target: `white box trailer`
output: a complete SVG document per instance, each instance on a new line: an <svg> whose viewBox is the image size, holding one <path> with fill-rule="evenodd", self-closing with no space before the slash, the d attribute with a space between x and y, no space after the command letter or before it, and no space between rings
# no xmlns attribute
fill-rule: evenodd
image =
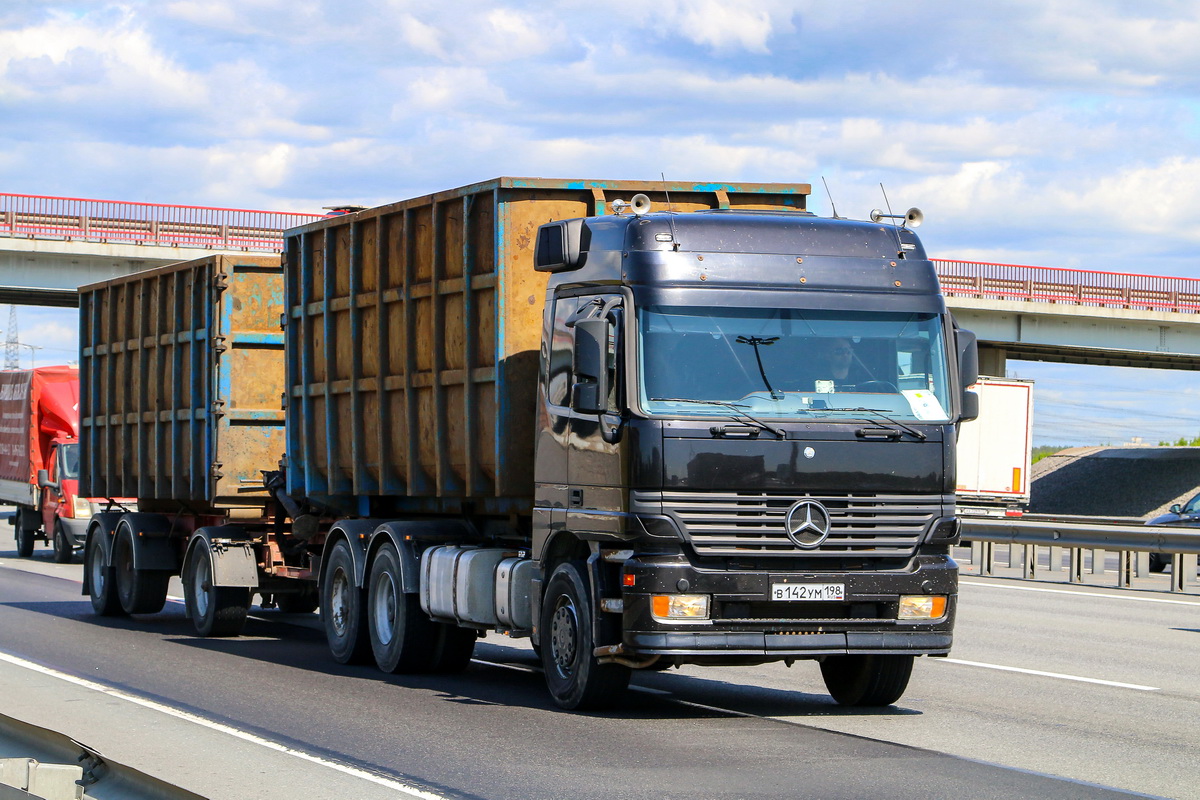
<svg viewBox="0 0 1200 800"><path fill-rule="evenodd" d="M980 401L979 417L975 420L962 423L958 441L956 491L960 513L1004 514L1022 512L1028 507L1030 496L1030 471L1032 446L1033 382L1029 380L981 376L971 389L978 394Z"/></svg>

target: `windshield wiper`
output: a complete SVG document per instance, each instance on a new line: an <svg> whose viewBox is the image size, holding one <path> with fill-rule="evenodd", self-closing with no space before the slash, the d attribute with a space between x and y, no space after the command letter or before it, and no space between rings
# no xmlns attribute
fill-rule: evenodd
<svg viewBox="0 0 1200 800"><path fill-rule="evenodd" d="M653 402L680 402L719 406L731 409L735 413L730 417L736 421L747 420L781 439L785 439L787 435L784 431L759 420L743 410L744 406L739 404L729 402L683 398L661 398L656 397L648 399Z"/></svg>
<svg viewBox="0 0 1200 800"><path fill-rule="evenodd" d="M868 413L872 413L921 441L925 441L927 438L926 434L906 424L887 415L884 410L861 407L854 408L826 408L825 411Z"/></svg>

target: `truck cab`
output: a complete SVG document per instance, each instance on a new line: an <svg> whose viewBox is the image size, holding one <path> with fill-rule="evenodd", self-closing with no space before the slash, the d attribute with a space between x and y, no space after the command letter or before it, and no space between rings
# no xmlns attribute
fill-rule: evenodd
<svg viewBox="0 0 1200 800"><path fill-rule="evenodd" d="M534 586L543 612L534 637L540 644L552 694L565 706L587 705L627 677L627 667L818 660L828 687L839 702L868 705L890 704L905 690L914 655L945 656L951 648L958 570L948 551L956 539L954 449L957 422L975 416L974 396L965 391L977 369L973 334L957 329L942 300L932 264L912 230L887 224L820 218L803 211L644 212L640 213L569 220L542 226L537 244L536 268L552 273L546 295L536 445L532 556L540 570ZM581 647L593 652L592 664L578 661Z"/></svg>
<svg viewBox="0 0 1200 800"><path fill-rule="evenodd" d="M54 550L55 560L64 563L70 561L76 548L82 547L86 539L88 525L97 506L92 500L79 495L79 472L80 460L78 439L56 438L51 444L48 469L39 470L38 481L41 501L40 508L43 529Z"/></svg>

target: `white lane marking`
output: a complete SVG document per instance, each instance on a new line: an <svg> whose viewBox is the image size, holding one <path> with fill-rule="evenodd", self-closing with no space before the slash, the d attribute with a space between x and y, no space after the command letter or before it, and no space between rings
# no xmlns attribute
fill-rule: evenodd
<svg viewBox="0 0 1200 800"><path fill-rule="evenodd" d="M1073 595L1083 597L1094 597L1165 604L1170 604L1190 606L1200 606L1200 602L1194 601L1147 597L1130 594L1113 594L1061 589L1056 589L1018 585L1005 585L971 581L959 580L960 585L964 585L988 588Z"/></svg>
<svg viewBox="0 0 1200 800"><path fill-rule="evenodd" d="M1090 678L1065 674L978 662L949 658L936 658L931 661L938 662L956 664L989 669L1019 673L1043 677L1047 677L1142 691L1159 691L1159 688L1141 685Z"/></svg>
<svg viewBox="0 0 1200 800"><path fill-rule="evenodd" d="M214 730L277 752L289 755L390 789L409 797L425 800L449 800L445 796L426 791L414 786L358 768L320 757L180 709L124 692L114 688L34 663L0 651L0 660L11 664L116 698L189 722Z"/></svg>

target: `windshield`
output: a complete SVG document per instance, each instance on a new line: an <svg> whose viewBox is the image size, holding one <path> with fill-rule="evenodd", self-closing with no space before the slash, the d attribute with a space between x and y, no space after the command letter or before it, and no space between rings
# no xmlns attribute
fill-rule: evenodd
<svg viewBox="0 0 1200 800"><path fill-rule="evenodd" d="M950 407L947 364L941 316L929 313L650 306L639 310L640 399L642 408L651 414L708 416L747 413L759 418L879 418L881 414L896 420L946 422Z"/></svg>
<svg viewBox="0 0 1200 800"><path fill-rule="evenodd" d="M58 480L73 479L78 479L79 473L79 448L78 444L63 444L58 447Z"/></svg>

